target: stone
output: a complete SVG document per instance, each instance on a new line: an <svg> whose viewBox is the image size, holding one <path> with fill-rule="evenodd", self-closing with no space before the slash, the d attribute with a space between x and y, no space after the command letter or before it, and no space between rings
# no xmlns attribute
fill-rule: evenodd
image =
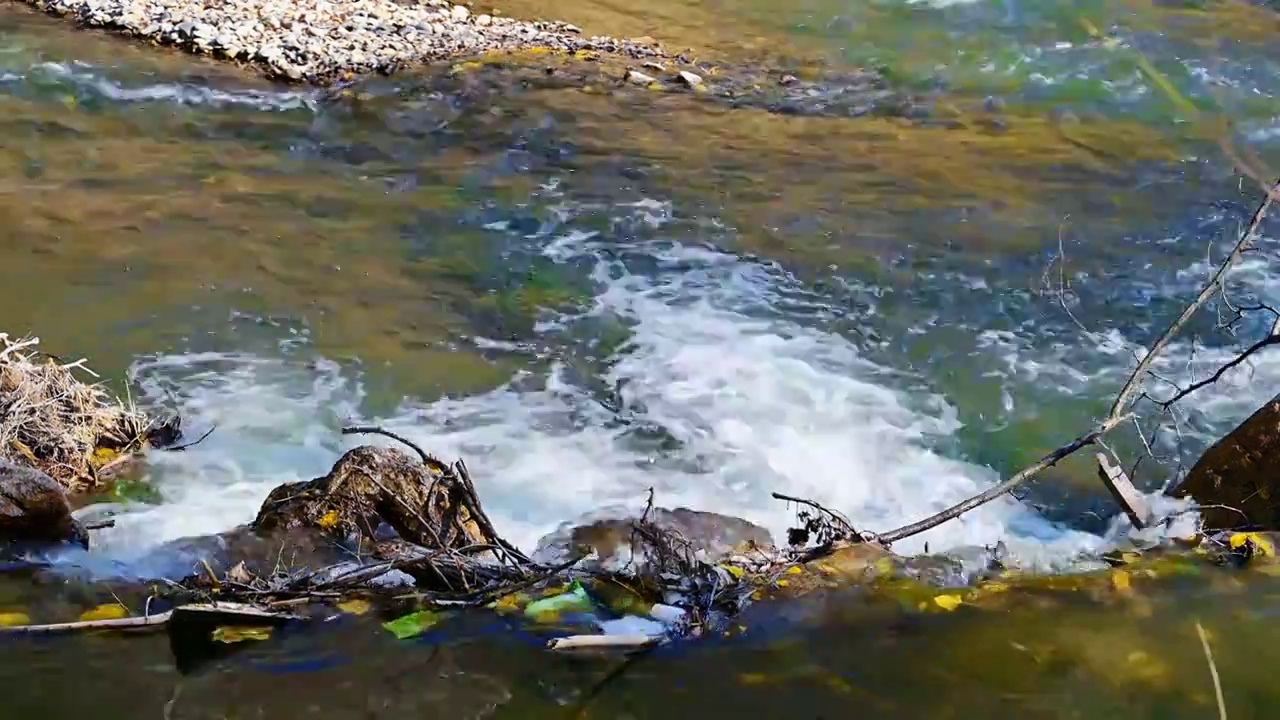
<svg viewBox="0 0 1280 720"><path fill-rule="evenodd" d="M636 70L629 70L625 76L625 80L633 84L640 85L646 85L656 82L656 78Z"/></svg>
<svg viewBox="0 0 1280 720"><path fill-rule="evenodd" d="M695 88L700 86L704 83L702 77L694 73L686 71L680 71L677 77L682 83L691 88Z"/></svg>
<svg viewBox="0 0 1280 720"><path fill-rule="evenodd" d="M680 507L673 510L653 508L647 519L661 529L677 532L690 543L694 551L709 559L719 558L748 547L773 547L773 539L767 529L740 518ZM632 528L636 518L624 516L581 521L577 524L567 523L539 540L533 556L535 560L550 564L562 562L579 552L594 552L595 558L583 566L614 570L617 564L629 562Z"/></svg>
<svg viewBox="0 0 1280 720"><path fill-rule="evenodd" d="M460 501L461 480L439 468L430 468L396 449L362 446L349 451L336 462L329 474L313 480L280 485L269 494L252 526L255 532L265 535L302 528L318 529L339 541L360 536L369 541L382 541L376 529L384 524L393 530L396 537L429 549L456 548L487 542L476 520L478 510Z"/></svg>
<svg viewBox="0 0 1280 720"><path fill-rule="evenodd" d="M482 27L486 27L492 25L492 17L487 14L483 14L476 17L476 24Z"/></svg>
<svg viewBox="0 0 1280 720"><path fill-rule="evenodd" d="M1261 530L1280 530L1280 395L1276 395L1237 427L1206 450L1181 482L1169 493L1176 498L1192 497L1202 507L1201 514L1204 530L1209 531L1248 527Z"/></svg>
<svg viewBox="0 0 1280 720"><path fill-rule="evenodd" d="M470 11L465 6L459 5L454 5L450 14L450 18L455 22L465 22L470 15Z"/></svg>
<svg viewBox="0 0 1280 720"><path fill-rule="evenodd" d="M0 459L0 540L12 543L50 543L73 542L88 548L87 531L73 518L64 487L48 475L38 470Z"/></svg>

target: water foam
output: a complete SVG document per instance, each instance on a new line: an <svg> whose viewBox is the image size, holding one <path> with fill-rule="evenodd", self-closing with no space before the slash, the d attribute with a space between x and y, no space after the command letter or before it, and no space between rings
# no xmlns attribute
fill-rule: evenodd
<svg viewBox="0 0 1280 720"><path fill-rule="evenodd" d="M80 93L118 103L159 103L218 108L234 106L267 111L315 110L317 106L317 93L313 91L263 90L248 88L220 89L200 84L177 82L124 83L107 76L99 68L79 63L41 62L22 72L7 72L0 75L0 83L16 83L42 79L71 85Z"/></svg>
<svg viewBox="0 0 1280 720"><path fill-rule="evenodd" d="M771 490L808 497L846 512L858 526L881 531L916 520L976 493L998 481L994 471L946 457L931 448L959 429L955 411L940 397L910 393L894 386L899 374L870 362L846 338L798 323L779 311L791 280L778 269L708 248L633 236L613 239L547 226L541 241L546 255L560 262L592 262L599 291L589 309L542 324L544 334L570 333L576 323L610 321L627 327L630 339L612 356L597 383L583 382L571 363L559 362L542 375L523 373L506 385L481 395L405 405L387 418L371 418L446 457L466 457L496 524L526 549L562 522L593 513L640 509L651 486L661 504L715 510L760 522L780 538L794 519L793 509L771 499ZM101 538L107 556L124 561L173 538L219 531L251 520L261 500L278 483L321 475L343 449L368 439L342 439L336 431L344 419L358 419L363 396L359 383L336 366L244 355L198 354L139 360L134 375L150 401L167 395L194 429L218 426L208 441L184 453L158 454L147 471L165 499L161 506L127 510ZM1057 527L1007 496L900 545L905 552L1007 542L1015 557L1028 564L1055 564L1102 543L1099 537ZM661 227L669 207L644 201L632 208L631 218L647 228ZM600 385L618 388L605 402Z"/></svg>

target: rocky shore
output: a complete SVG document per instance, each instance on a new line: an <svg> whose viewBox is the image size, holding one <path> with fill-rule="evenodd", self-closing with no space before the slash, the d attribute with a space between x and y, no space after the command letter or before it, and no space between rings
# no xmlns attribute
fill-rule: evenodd
<svg viewBox="0 0 1280 720"><path fill-rule="evenodd" d="M188 0L25 0L46 13L72 18L84 26L124 33L143 40L254 66L275 78L298 82L325 83L359 73L387 73L405 66L496 51L539 49L569 52L587 51L617 53L639 59L666 55L650 37L631 40L584 36L579 28L563 22L519 20L480 12L442 0L402 3L385 0L234 0L216 3Z"/></svg>

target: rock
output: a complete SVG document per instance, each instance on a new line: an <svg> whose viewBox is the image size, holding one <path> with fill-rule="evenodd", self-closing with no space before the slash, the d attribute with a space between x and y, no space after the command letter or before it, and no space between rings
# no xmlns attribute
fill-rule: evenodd
<svg viewBox="0 0 1280 720"><path fill-rule="evenodd" d="M625 80L633 84L646 86L652 83L657 82L656 78L641 72L634 70L629 70L625 76Z"/></svg>
<svg viewBox="0 0 1280 720"><path fill-rule="evenodd" d="M455 22L465 22L468 18L471 12L465 6L459 5L454 5L449 16Z"/></svg>
<svg viewBox="0 0 1280 720"><path fill-rule="evenodd" d="M1236 428L1205 451L1183 480L1169 494L1179 498L1191 497L1204 508L1201 515L1205 531L1249 526L1254 529L1280 530L1280 394L1269 401Z"/></svg>
<svg viewBox="0 0 1280 720"><path fill-rule="evenodd" d="M455 475L431 468L395 449L365 446L350 451L340 458L328 475L311 481L288 483L273 490L264 502L252 526L256 533L264 535L301 528L317 528L339 542L361 539L376 542L388 539L387 534L427 549L456 548L488 542L477 523L478 509L471 506Z"/></svg>
<svg viewBox="0 0 1280 720"><path fill-rule="evenodd" d="M43 472L0 459L0 540L21 543L50 543L73 542L88 548L88 536L84 529L73 517L63 486Z"/></svg>
<svg viewBox="0 0 1280 720"><path fill-rule="evenodd" d="M768 530L743 519L709 512L678 508L673 510L654 508L647 519L661 529L677 532L692 545L693 550L709 561L752 546L772 547L773 540ZM624 516L605 518L576 524L567 523L540 540L534 553L534 559L548 563L562 562L580 552L594 552L597 559L586 564L606 568L629 561L633 524L637 518Z"/></svg>
<svg viewBox="0 0 1280 720"><path fill-rule="evenodd" d="M700 76L694 73L686 71L680 71L677 77L682 83L691 88L697 88L703 84L703 78Z"/></svg>
<svg viewBox="0 0 1280 720"><path fill-rule="evenodd" d="M492 25L492 17L487 14L483 14L476 17L476 24L482 27L486 27Z"/></svg>

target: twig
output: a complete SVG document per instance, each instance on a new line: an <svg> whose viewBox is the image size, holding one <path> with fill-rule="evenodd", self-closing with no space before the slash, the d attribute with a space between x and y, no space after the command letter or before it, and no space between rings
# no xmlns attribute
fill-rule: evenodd
<svg viewBox="0 0 1280 720"><path fill-rule="evenodd" d="M1214 660L1206 632L1198 620L1195 624L1209 668L1215 691L1220 720L1228 720L1228 716L1219 673Z"/></svg>
<svg viewBox="0 0 1280 720"><path fill-rule="evenodd" d="M1159 401L1158 404L1166 408L1199 389L1203 387L1214 383L1218 380L1228 371L1244 362L1253 354L1271 345L1280 344L1280 335L1271 335L1253 344L1242 353L1220 367L1211 375L1191 384L1185 388L1181 388L1178 392L1167 400Z"/></svg>
<svg viewBox="0 0 1280 720"><path fill-rule="evenodd" d="M487 535L487 539L497 544L508 554L521 563L529 564L532 560L511 543L501 537L484 509L479 499L478 493L470 476L469 470L463 460L459 459L453 466L453 470L468 496L470 513L482 532Z"/></svg>
<svg viewBox="0 0 1280 720"><path fill-rule="evenodd" d="M165 612L153 615L105 620L85 621L39 625L14 626L0 627L0 633L25 634L55 633L102 629L127 629L156 626L166 624L171 618L174 611L170 610Z"/></svg>
<svg viewBox="0 0 1280 720"><path fill-rule="evenodd" d="M1187 305L1177 319L1159 337L1131 374L1119 393L1108 414L1108 419L1114 419L1128 407L1134 393L1138 390L1147 371L1154 360L1188 321L1215 293L1227 274L1257 237L1257 232L1280 188L1280 181L1276 181L1253 213L1249 225L1225 260L1191 303Z"/></svg>
<svg viewBox="0 0 1280 720"><path fill-rule="evenodd" d="M984 492L925 519L874 537L882 543L887 544L921 533L995 499L1024 483L1043 470L1054 465L1062 459L1091 444L1131 417L1131 412L1118 417L1110 417L1098 427L1050 453L1033 465L1022 470L1008 480Z"/></svg>
<svg viewBox="0 0 1280 720"><path fill-rule="evenodd" d="M189 443L169 448L164 448L165 451L170 452L178 452L186 450L200 444L212 434L218 426L215 424L197 439Z"/></svg>
<svg viewBox="0 0 1280 720"><path fill-rule="evenodd" d="M417 444L400 435L376 426L348 426L342 428L341 433L345 435L358 434L377 434L392 438L408 446L417 452L425 466L446 473L449 467L442 461L425 451Z"/></svg>
<svg viewBox="0 0 1280 720"><path fill-rule="evenodd" d="M81 526L86 530L90 531L111 528L115 527L116 523L116 519L105 519L97 521L85 523Z"/></svg>
<svg viewBox="0 0 1280 720"><path fill-rule="evenodd" d="M808 506L833 518L838 522L845 526L852 537L856 538L860 537L860 534L847 517L837 511L825 507L813 501L806 499L787 495L772 491L771 496L775 499L790 502Z"/></svg>

